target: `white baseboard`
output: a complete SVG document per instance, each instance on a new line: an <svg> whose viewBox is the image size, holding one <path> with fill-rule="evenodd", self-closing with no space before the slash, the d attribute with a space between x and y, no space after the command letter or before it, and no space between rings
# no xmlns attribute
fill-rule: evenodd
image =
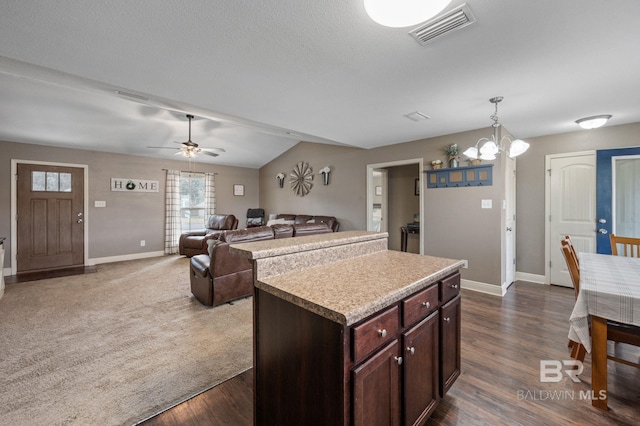
<svg viewBox="0 0 640 426"><path fill-rule="evenodd" d="M530 282L540 284L546 284L546 277L543 275L533 274L521 272L516 272L516 280Z"/></svg>
<svg viewBox="0 0 640 426"><path fill-rule="evenodd" d="M498 286L491 284L464 279L461 279L461 287L465 289L497 296L502 297L506 294L506 287L502 286Z"/></svg>
<svg viewBox="0 0 640 426"><path fill-rule="evenodd" d="M157 251L153 252L138 253L125 255L114 256L98 258L88 259L87 264L89 266L100 264L118 262L123 261L143 259L148 258L155 257L164 256L164 251Z"/></svg>

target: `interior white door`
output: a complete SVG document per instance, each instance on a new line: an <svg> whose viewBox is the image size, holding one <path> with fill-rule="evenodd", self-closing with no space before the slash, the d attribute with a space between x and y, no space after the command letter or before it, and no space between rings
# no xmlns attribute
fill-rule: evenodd
<svg viewBox="0 0 640 426"><path fill-rule="evenodd" d="M571 281L561 249L561 239L569 234L578 252L596 252L596 153L578 153L574 155L553 157L550 159L549 176L550 203L549 210L549 256L550 262L549 269L550 283L564 286L572 287Z"/></svg>
<svg viewBox="0 0 640 426"><path fill-rule="evenodd" d="M516 255L515 251L516 229L516 213L515 209L516 201L516 160L507 157L506 161L505 180L505 266L505 281L508 286L515 280L515 271Z"/></svg>

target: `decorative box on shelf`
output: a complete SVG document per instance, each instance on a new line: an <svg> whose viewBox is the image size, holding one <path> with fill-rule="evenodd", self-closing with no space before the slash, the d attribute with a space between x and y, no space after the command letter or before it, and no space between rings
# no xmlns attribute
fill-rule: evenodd
<svg viewBox="0 0 640 426"><path fill-rule="evenodd" d="M447 168L436 170L425 170L427 177L427 188L467 187L470 186L492 186L492 174L493 164L481 165L465 167Z"/></svg>

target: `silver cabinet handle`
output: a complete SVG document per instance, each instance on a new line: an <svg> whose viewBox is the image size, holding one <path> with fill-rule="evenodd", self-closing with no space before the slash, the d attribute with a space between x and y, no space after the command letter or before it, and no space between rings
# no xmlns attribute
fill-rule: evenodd
<svg viewBox="0 0 640 426"><path fill-rule="evenodd" d="M403 358L401 357L395 356L394 359L397 363L398 365L402 365L403 361Z"/></svg>
<svg viewBox="0 0 640 426"><path fill-rule="evenodd" d="M448 317L444 317L443 320L448 323L450 322L450 318Z"/></svg>
<svg viewBox="0 0 640 426"><path fill-rule="evenodd" d="M430 302L423 302L422 305L423 306L428 309L429 307L430 309L431 304L430 306Z"/></svg>
<svg viewBox="0 0 640 426"><path fill-rule="evenodd" d="M386 329L381 329L383 330L378 330L378 332L379 336L383 338L386 337L387 333Z"/></svg>
<svg viewBox="0 0 640 426"><path fill-rule="evenodd" d="M408 347L407 346L406 351L412 355L414 355L415 351L415 347Z"/></svg>
<svg viewBox="0 0 640 426"><path fill-rule="evenodd" d="M458 285L457 284L453 284L451 287L454 289L457 289L458 287Z"/></svg>

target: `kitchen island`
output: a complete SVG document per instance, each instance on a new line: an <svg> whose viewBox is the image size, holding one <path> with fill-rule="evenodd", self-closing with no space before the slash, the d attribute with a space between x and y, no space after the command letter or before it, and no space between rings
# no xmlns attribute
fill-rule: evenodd
<svg viewBox="0 0 640 426"><path fill-rule="evenodd" d="M327 425L424 424L460 372L460 270L463 261L386 250L388 234L362 231L349 231L314 236L231 245L231 251L254 262L254 408L255 424Z"/></svg>

